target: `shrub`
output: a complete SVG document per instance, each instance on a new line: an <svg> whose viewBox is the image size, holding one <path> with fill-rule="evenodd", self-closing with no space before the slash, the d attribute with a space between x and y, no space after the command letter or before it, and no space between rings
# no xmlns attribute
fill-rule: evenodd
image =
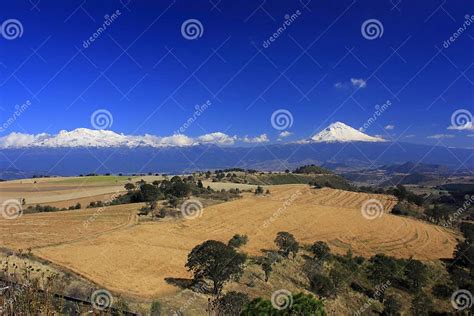
<svg viewBox="0 0 474 316"><path fill-rule="evenodd" d="M440 299L446 299L450 298L452 294L455 290L455 288L449 285L445 284L436 284L432 289L433 295Z"/></svg>
<svg viewBox="0 0 474 316"><path fill-rule="evenodd" d="M336 292L336 289L334 284L330 278L320 273L313 273L310 277L310 287L312 291L321 296L328 297L333 297Z"/></svg>
<svg viewBox="0 0 474 316"><path fill-rule="evenodd" d="M244 309L245 305L249 303L249 299L246 294L233 291L227 293L223 296L218 299L216 305L217 311L217 315L227 315L236 316L240 315Z"/></svg>
<svg viewBox="0 0 474 316"><path fill-rule="evenodd" d="M323 303L312 296L303 293L299 293L291 297L292 296L285 297L283 296L279 298L282 300L278 300L273 304L282 302L281 309L276 309L273 305L271 301L260 298L256 298L246 305L242 315L253 315L257 316L264 315L302 315L325 316L326 314ZM290 305L291 299L293 303Z"/></svg>
<svg viewBox="0 0 474 316"><path fill-rule="evenodd" d="M158 301L153 301L150 308L150 316L160 316L161 314L161 303Z"/></svg>
<svg viewBox="0 0 474 316"><path fill-rule="evenodd" d="M247 235L242 235L236 234L229 240L228 245L234 248L238 248L244 245L248 242L248 238Z"/></svg>
<svg viewBox="0 0 474 316"><path fill-rule="evenodd" d="M299 249L299 244L296 240L293 235L287 232L278 232L275 241L274 241L283 256L288 258L290 253L292 253L294 258Z"/></svg>
<svg viewBox="0 0 474 316"><path fill-rule="evenodd" d="M263 187L259 186L257 186L256 190L255 188L255 193L256 195L263 194L264 192L264 191Z"/></svg>
<svg viewBox="0 0 474 316"><path fill-rule="evenodd" d="M384 309L382 314L385 315L399 315L400 309L401 311L402 303L394 296L392 295L388 295L384 301Z"/></svg>
<svg viewBox="0 0 474 316"><path fill-rule="evenodd" d="M420 291L420 292L416 294L412 301L411 306L411 311L412 311L414 315L429 315L433 309L433 303L431 299L424 293Z"/></svg>
<svg viewBox="0 0 474 316"><path fill-rule="evenodd" d="M326 242L321 241L317 241L312 245L310 246L310 250L313 254L315 259L321 260L325 260L330 257L330 249Z"/></svg>

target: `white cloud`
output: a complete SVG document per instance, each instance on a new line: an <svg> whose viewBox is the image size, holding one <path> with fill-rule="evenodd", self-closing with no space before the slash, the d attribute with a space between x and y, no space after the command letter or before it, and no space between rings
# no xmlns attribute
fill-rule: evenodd
<svg viewBox="0 0 474 316"><path fill-rule="evenodd" d="M281 131L283 132L279 133L279 138L284 138L288 137L294 133L287 131Z"/></svg>
<svg viewBox="0 0 474 316"><path fill-rule="evenodd" d="M13 132L8 135L0 138L0 148L29 147L36 143L39 143L51 136L49 134L43 133L35 135L20 133Z"/></svg>
<svg viewBox="0 0 474 316"><path fill-rule="evenodd" d="M438 139L453 138L454 136L455 135L445 134L435 134L437 135L432 135L427 137L427 138L434 139Z"/></svg>
<svg viewBox="0 0 474 316"><path fill-rule="evenodd" d="M367 81L361 78L351 78L350 80L352 85L359 88L365 88L367 85Z"/></svg>
<svg viewBox="0 0 474 316"><path fill-rule="evenodd" d="M447 128L449 130L463 130L470 131L474 130L474 124L471 122L467 122L463 125L456 126L452 125Z"/></svg>
<svg viewBox="0 0 474 316"><path fill-rule="evenodd" d="M252 137L245 136L242 140L247 143L259 143L268 142L269 140L269 139L266 134L262 134L258 136L252 138Z"/></svg>
<svg viewBox="0 0 474 316"><path fill-rule="evenodd" d="M367 81L361 78L351 78L350 81L340 82L336 82L334 85L335 88L342 89L348 89L352 86L353 87L361 88L365 88L367 85Z"/></svg>
<svg viewBox="0 0 474 316"><path fill-rule="evenodd" d="M468 134L467 137L474 137L474 134Z"/></svg>
<svg viewBox="0 0 474 316"><path fill-rule="evenodd" d="M180 146L178 147L189 146L195 144L195 141L191 138L185 135L181 134L175 134L175 135L164 137L156 137L156 144L160 146Z"/></svg>
<svg viewBox="0 0 474 316"><path fill-rule="evenodd" d="M407 135L405 135L404 138L412 138L416 136L417 135L411 134Z"/></svg>
<svg viewBox="0 0 474 316"><path fill-rule="evenodd" d="M197 138L198 142L208 144L233 145L235 141L238 138L235 136L230 136L221 132L216 132L208 134L207 134L200 136Z"/></svg>
<svg viewBox="0 0 474 316"><path fill-rule="evenodd" d="M395 125L389 124L390 125L386 125L385 128L384 126L385 130L393 130L395 127Z"/></svg>

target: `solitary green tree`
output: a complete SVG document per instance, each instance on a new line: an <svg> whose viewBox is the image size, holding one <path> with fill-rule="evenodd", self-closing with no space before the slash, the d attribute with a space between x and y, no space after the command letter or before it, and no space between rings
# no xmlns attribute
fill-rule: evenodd
<svg viewBox="0 0 474 316"><path fill-rule="evenodd" d="M280 252L283 256L288 258L290 253L292 253L294 258L299 249L299 244L291 233L285 232L278 232L275 241L274 241L277 246L278 247Z"/></svg>
<svg viewBox="0 0 474 316"><path fill-rule="evenodd" d="M238 252L233 248L219 241L209 240L201 244L194 247L189 255L185 267L194 274L194 281L207 280L213 281L213 294L218 297L220 294L225 283L232 280L238 280L243 272L243 266L246 259L246 255Z"/></svg>

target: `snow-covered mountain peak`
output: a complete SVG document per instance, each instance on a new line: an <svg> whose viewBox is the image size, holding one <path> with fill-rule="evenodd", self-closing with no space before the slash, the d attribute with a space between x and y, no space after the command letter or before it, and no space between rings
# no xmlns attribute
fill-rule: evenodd
<svg viewBox="0 0 474 316"><path fill-rule="evenodd" d="M311 142L382 142L386 140L376 137L370 136L360 131L355 129L348 125L338 121L331 124L320 132L312 137L311 138Z"/></svg>

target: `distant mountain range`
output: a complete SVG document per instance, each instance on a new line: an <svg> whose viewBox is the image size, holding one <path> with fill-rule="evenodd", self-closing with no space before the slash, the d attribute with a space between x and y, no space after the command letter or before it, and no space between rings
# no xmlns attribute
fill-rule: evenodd
<svg viewBox="0 0 474 316"><path fill-rule="evenodd" d="M186 147L172 147L156 148L144 147L130 148L126 147L112 148L42 148L2 149L0 157L0 169L15 168L29 174L36 172L60 175L76 175L82 173L135 173L152 172L181 173L199 170L218 169L236 167L264 170L279 170L292 169L300 165L311 163L322 165L326 163L341 164L354 168L365 168L369 169L389 164L401 164L407 161L423 162L429 164L436 164L458 168L460 162L453 155L467 159L463 165L470 170L474 170L474 150L437 147L404 143L396 145L389 142L361 142L357 143L324 143L273 145L258 145L254 147L225 147L213 145L201 145Z"/></svg>
<svg viewBox="0 0 474 316"><path fill-rule="evenodd" d="M141 136L120 134L109 130L96 130L84 128L78 128L71 131L62 130L58 134L53 135L42 133L36 135L13 132L6 136L0 138L0 148L6 149L21 148L80 148L84 147L91 148L105 148L126 147L130 148L145 147L159 148L170 147L184 147L215 144L220 145L233 145L236 141L251 142L268 142L268 137L264 134L253 138L245 137L241 138L229 135L219 132L210 133L193 138L182 134L178 134L163 137L146 134ZM297 143L323 143L346 142L382 142L386 140L365 134L341 122L337 122L330 125L317 134L308 139L298 141Z"/></svg>
<svg viewBox="0 0 474 316"><path fill-rule="evenodd" d="M373 169L388 165L399 164L387 168L389 172L398 173L423 172L427 169L437 169L441 173L445 167L459 168L461 160L465 169L474 170L474 150L470 149L436 147L409 143L395 143L367 135L337 121L307 140L296 143L278 144L255 144L251 147L215 145L209 138L196 138L194 143L181 142L182 145L171 145L171 141L151 135L139 136L128 136L110 131L79 129L69 132L62 132L54 136L42 134L26 136L22 134L9 135L0 139L0 178L8 179L23 174L74 175L92 173L143 173L147 172L182 173L199 170L218 169L235 167L265 170L279 170L292 169L303 164L313 164L346 169ZM224 139L226 136L213 134L214 139ZM174 134L173 138L184 138L188 136ZM424 163L425 170L421 170L418 163ZM428 165L442 165L436 168ZM15 143L15 138L20 140ZM4 174L1 170L7 170Z"/></svg>

